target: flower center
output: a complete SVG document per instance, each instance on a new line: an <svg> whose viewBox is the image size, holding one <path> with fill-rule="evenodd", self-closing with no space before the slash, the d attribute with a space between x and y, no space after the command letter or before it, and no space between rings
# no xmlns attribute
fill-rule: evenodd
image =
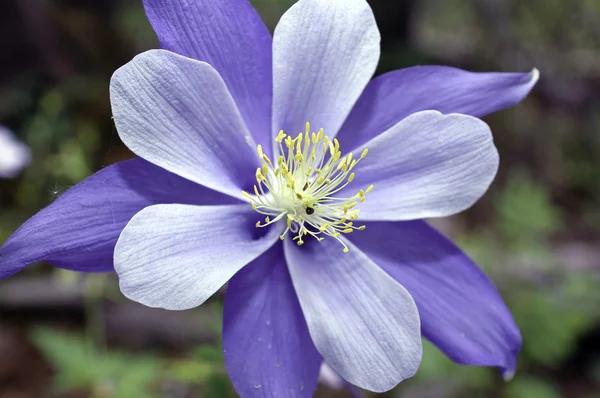
<svg viewBox="0 0 600 398"><path fill-rule="evenodd" d="M355 175L353 170L358 163L367 156L368 150L364 149L359 158L354 159L352 153L342 157L337 139L330 140L321 128L318 133L310 132L310 124L307 122L305 134L301 133L294 139L281 130L275 139L279 149L279 155L275 164L263 152L261 145L256 148L263 163L262 167L256 170L256 184L254 188L255 197L244 191L243 195L249 199L253 209L266 216L263 223L257 222L256 227L264 227L282 220L286 221L287 227L280 237L282 241L289 232L296 235L292 238L299 246L303 244L305 235L311 235L321 242L324 238L320 235L332 236L344 246L343 252L348 252L348 248L339 237L342 233L347 235L355 230L364 230L366 226L355 226L354 222L359 218L359 210L355 206L360 202L364 202L368 193L373 189L373 184L350 197L342 198L334 196L354 180Z"/></svg>

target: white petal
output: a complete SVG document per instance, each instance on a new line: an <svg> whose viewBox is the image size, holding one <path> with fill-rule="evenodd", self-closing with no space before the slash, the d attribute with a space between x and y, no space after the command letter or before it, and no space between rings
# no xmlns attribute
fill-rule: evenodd
<svg viewBox="0 0 600 398"><path fill-rule="evenodd" d="M457 114L443 115L436 111L422 111L409 116L384 133L371 140L353 152L359 155L365 147L369 149L368 156L355 167L356 178L340 196L349 195L374 183L374 189L367 196L366 201L358 205L361 220L408 220L448 216L464 210L471 206L486 192L497 172L499 159L489 127L483 121L471 116Z"/></svg>
<svg viewBox="0 0 600 398"><path fill-rule="evenodd" d="M115 122L119 135L128 148L141 157L165 169L197 183L221 192L242 199L241 190L251 187L256 167L260 166L254 147L254 142L243 121L225 84L217 72L208 64L162 50L152 50L141 54L115 72L111 80L111 101Z"/></svg>
<svg viewBox="0 0 600 398"><path fill-rule="evenodd" d="M121 290L126 297L148 306L176 310L190 309L200 305L220 288L241 268L259 256L277 241L280 231L275 228L268 229L263 236L257 236L261 231L254 226L258 215L246 205L198 206L174 204L148 206L133 217L121 234L115 248L114 261L115 269L119 276Z"/></svg>
<svg viewBox="0 0 600 398"><path fill-rule="evenodd" d="M330 238L320 242L312 240L300 247L287 238L284 243L285 253L292 278L311 336L319 352L336 373L352 384L376 392L388 391L403 380L414 375L420 364L422 352L419 315L414 301L404 287L390 277L351 243L347 242L350 251L344 254L339 243Z"/></svg>
<svg viewBox="0 0 600 398"><path fill-rule="evenodd" d="M337 133L358 98L370 80L376 68L380 53L380 37L372 11L365 0L300 0L285 13L275 29L273 47L274 76L273 133L277 134L280 128L291 134L303 131L306 122L311 122L315 129L324 128L326 134L332 137Z"/></svg>

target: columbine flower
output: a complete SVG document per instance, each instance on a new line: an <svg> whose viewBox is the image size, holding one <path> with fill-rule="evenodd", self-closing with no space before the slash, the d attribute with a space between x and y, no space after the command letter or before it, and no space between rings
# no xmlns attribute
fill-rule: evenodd
<svg viewBox="0 0 600 398"><path fill-rule="evenodd" d="M24 144L17 140L9 130L1 126L0 127L0 178L14 178L20 173L22 169L28 165L31 159L30 149Z"/></svg>
<svg viewBox="0 0 600 398"><path fill-rule="evenodd" d="M366 0L300 0L281 18L273 38L246 0L146 0L144 5L164 49L143 53L115 73L111 82L111 99L116 126L124 143L140 157L108 167L74 187L27 222L0 249L0 276L7 276L41 259L60 267L88 272L109 271L116 267L124 295L147 305L173 310L197 307L229 280L225 302L223 347L228 372L240 396L312 396L322 359L350 383L374 391L386 391L416 371L421 355L419 331L458 363L493 366L512 372L521 343L519 332L501 298L483 273L455 246L427 225L422 218L447 216L468 208L485 192L496 172L499 160L487 126L475 117L518 103L534 85L538 74L471 73L446 67L414 67L385 74L369 82L379 58L379 33Z"/></svg>

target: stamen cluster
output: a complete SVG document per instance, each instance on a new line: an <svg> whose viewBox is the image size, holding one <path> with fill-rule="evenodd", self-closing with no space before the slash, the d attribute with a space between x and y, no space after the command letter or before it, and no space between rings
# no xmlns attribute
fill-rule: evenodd
<svg viewBox="0 0 600 398"><path fill-rule="evenodd" d="M321 241L325 238L319 235L331 236L339 241L344 247L344 252L348 252L348 247L338 238L342 234L348 234L356 230L364 230L366 226L355 226L354 222L358 219L360 210L355 208L358 203L366 201L366 195L373 189L373 185L358 191L356 195L346 198L340 198L333 196L352 182L355 177L353 170L358 163L367 156L368 149L364 150L356 160L351 152L343 158L338 140L324 136L324 129L310 133L310 124L307 122L305 133L299 133L295 139L281 131L275 139L279 151L275 165L263 151L260 144L257 148L258 154L263 162L262 167L256 170L256 183L253 196L246 192L242 192L249 200L254 210L266 216L263 223L257 222L256 227L263 227L285 219L287 227L280 237L282 241L289 231L296 235L293 239L299 246L304 243L303 236L310 235Z"/></svg>

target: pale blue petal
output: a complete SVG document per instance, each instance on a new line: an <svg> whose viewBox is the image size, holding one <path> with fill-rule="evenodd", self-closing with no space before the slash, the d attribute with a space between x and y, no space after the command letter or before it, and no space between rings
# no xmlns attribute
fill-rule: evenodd
<svg viewBox="0 0 600 398"><path fill-rule="evenodd" d="M306 122L311 122L315 129L324 128L326 134L335 135L375 71L380 56L380 37L372 11L365 0L300 0L284 14L275 30L273 42L273 134L282 129L291 134L303 131Z"/></svg>
<svg viewBox="0 0 600 398"><path fill-rule="evenodd" d="M137 155L175 174L220 192L242 199L241 190L251 188L255 169L260 166L254 147L254 142L243 121L228 90L219 75L210 65L163 50L152 50L141 54L115 72L111 81L111 104L118 133L125 144Z"/></svg>
<svg viewBox="0 0 600 398"><path fill-rule="evenodd" d="M219 289L240 269L263 253L278 240L279 231L276 227L258 230L254 225L259 215L246 205L203 206L168 204L147 207L135 215L123 230L115 247L114 265L119 277L121 290L125 296L144 305L174 310L190 309L200 305Z"/></svg>
<svg viewBox="0 0 600 398"><path fill-rule="evenodd" d="M422 352L419 314L412 298L403 286L394 280L351 243L347 241L349 253L342 253L342 245L332 238L319 242L311 240L299 248L290 238L284 242L285 254L296 291L312 338L319 352L336 373L352 384L376 392L388 391L404 379L414 375L420 364Z"/></svg>
<svg viewBox="0 0 600 398"><path fill-rule="evenodd" d="M459 114L443 115L436 111L424 111L413 114L382 134L371 140L354 152L359 155L365 147L369 149L368 156L357 165L355 171L356 178L339 196L350 196L374 183L374 189L368 194L365 202L358 205L361 220L408 220L447 216L463 211L472 205L486 192L497 172L499 160L489 127L482 121L473 117Z"/></svg>

